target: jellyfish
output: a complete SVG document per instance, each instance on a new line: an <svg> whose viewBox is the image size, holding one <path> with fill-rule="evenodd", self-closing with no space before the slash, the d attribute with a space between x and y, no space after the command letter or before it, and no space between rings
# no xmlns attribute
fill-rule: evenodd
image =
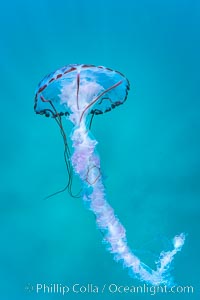
<svg viewBox="0 0 200 300"><path fill-rule="evenodd" d="M160 253L153 269L141 261L139 257L130 249L127 242L126 231L111 207L106 198L106 194L101 171L100 158L96 149L97 143L91 132L91 125L94 116L102 114L106 112L110 112L115 108L123 104L127 98L130 87L128 79L121 73L105 67L83 64L70 64L46 76L39 84L36 91L34 105L34 111L38 114L53 118L59 126L64 142L64 156L69 178L66 188L72 196L77 197L79 196L72 193L72 176L74 172L80 178L82 185L81 196L84 202L89 209L94 214L97 227L103 235L103 242L106 246L107 250L112 254L115 261L121 262L123 267L128 269L130 276L146 283L157 285L165 285L169 286L173 283L173 279L170 274L171 264L175 256L181 249L185 240L185 234L181 233L172 239L172 249ZM68 141L63 125L63 119L67 119L73 123L73 128L70 136L73 150L72 154L69 146Z"/></svg>

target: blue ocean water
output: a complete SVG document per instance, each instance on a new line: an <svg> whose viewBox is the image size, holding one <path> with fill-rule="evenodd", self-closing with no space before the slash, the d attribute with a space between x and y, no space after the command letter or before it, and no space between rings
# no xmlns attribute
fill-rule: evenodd
<svg viewBox="0 0 200 300"><path fill-rule="evenodd" d="M90 293L44 294L26 290L26 285L47 284L86 285L90 283L101 287L112 283L124 286L139 285L139 282L129 277L127 271L114 261L101 242L102 236L96 229L95 220L91 212L86 210L81 200L71 198L67 193L45 200L43 198L65 186L67 177L63 156L63 147L61 135L54 121L35 114L33 110L35 88L40 80L51 71L70 63L86 63L106 66L120 71L126 75L130 82L131 89L126 103L110 113L96 117L93 122L92 131L97 140L109 201L127 231L129 244L132 249L138 249L138 254L143 260L151 265L155 255L161 250L170 248L170 238L181 232L187 232L187 240L182 252L176 256L172 273L179 285L191 285L195 290L193 294L157 294L155 299L199 299L200 294L199 261L200 246L199 235L200 206L199 202L200 190L200 143L199 136L200 124L199 83L200 57L200 4L198 0L168 1L148 0L134 1L129 0L119 1L88 1L48 0L37 1L12 1L1 3L0 17L1 31L1 121L0 233L0 299L5 300L42 299L141 299L149 299L150 294ZM70 135L71 126L66 123L66 131Z"/></svg>

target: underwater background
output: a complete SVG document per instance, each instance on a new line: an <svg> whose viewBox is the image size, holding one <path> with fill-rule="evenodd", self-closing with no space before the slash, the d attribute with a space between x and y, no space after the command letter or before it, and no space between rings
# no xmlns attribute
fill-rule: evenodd
<svg viewBox="0 0 200 300"><path fill-rule="evenodd" d="M131 278L121 265L115 262L102 243L102 236L96 228L94 215L84 207L82 200L71 198L66 192L45 200L46 196L64 187L68 178L63 157L63 142L60 132L53 119L36 115L33 110L35 90L39 81L47 74L67 64L76 63L103 65L120 71L130 80L131 89L126 102L109 113L94 117L91 131L99 143L98 148L109 201L127 231L128 244L144 262L153 267L153 263L160 251L170 249L172 237L181 232L188 234L183 250L175 257L173 273L177 285L193 285L194 294L157 294L155 299L200 299L200 241L199 237L200 223L200 138L200 105L199 101L200 73L200 2L196 0L110 1L53 0L15 1L1 2L0 18L1 44L1 67L0 80L1 84L0 197L0 300L51 299L146 299L153 297L149 294L91 293L45 294L28 291L27 286L34 286L38 283L72 285L76 283L83 285L90 283L99 287L113 283L124 286L141 285L138 281ZM66 120L65 127L69 137L72 127ZM74 190L79 190L80 182L76 181Z"/></svg>

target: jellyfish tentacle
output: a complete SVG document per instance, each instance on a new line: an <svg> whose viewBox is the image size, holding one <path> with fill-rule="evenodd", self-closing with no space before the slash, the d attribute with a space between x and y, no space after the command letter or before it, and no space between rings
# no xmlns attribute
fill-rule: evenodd
<svg viewBox="0 0 200 300"><path fill-rule="evenodd" d="M89 183L87 184L92 185L96 183L99 178L100 178L101 174L100 168L95 165L91 166L90 165L90 169L89 167L86 175L86 179L85 180ZM95 176L91 176L95 178L91 179L93 180L91 182L89 178L91 175L90 174L94 172L90 172L95 170L93 170L94 168L99 171L97 173ZM92 175L94 175L93 173Z"/></svg>
<svg viewBox="0 0 200 300"><path fill-rule="evenodd" d="M54 196L56 196L56 195L61 193L67 190L68 186L68 183L63 189L56 192L45 197L44 200L46 200Z"/></svg>
<svg viewBox="0 0 200 300"><path fill-rule="evenodd" d="M77 108L79 111L79 94L80 80L80 74L78 71L77 76L77 93L76 98L77 104Z"/></svg>
<svg viewBox="0 0 200 300"><path fill-rule="evenodd" d="M89 126L89 130L90 130L92 126L93 120L95 113L96 112L93 112L91 118L90 119Z"/></svg>
<svg viewBox="0 0 200 300"><path fill-rule="evenodd" d="M71 165L71 161L70 157L71 155L67 140L66 134L63 127L62 122L62 120L60 116L59 115L57 120L57 118L55 119L57 123L60 128L61 133L63 138L64 146L64 158L67 169L68 175L68 182L66 188L67 188L70 195L74 198L79 198L81 197L80 194L82 190L82 189L76 194L75 195L72 191L73 175L73 170ZM65 190L64 188L63 191Z"/></svg>
<svg viewBox="0 0 200 300"><path fill-rule="evenodd" d="M86 106L81 115L80 119L80 123L81 123L83 116L89 108L95 104L102 96L111 90L117 87L121 84L122 84L122 83L121 79L120 81L113 85L107 89L105 90L92 101L91 101L89 105Z"/></svg>
<svg viewBox="0 0 200 300"><path fill-rule="evenodd" d="M68 147L67 137L63 127L62 120L51 100L48 100L43 97L43 95L40 95L42 101L44 102L48 102L52 106L54 113L52 112L55 118L55 120L60 129L61 134L63 138L64 146L64 158L67 170L68 176L68 182L66 186L63 189L56 192L45 197L44 199L48 199L56 195L65 191L66 190L68 190L69 194L74 198L79 198L82 196L78 195L81 193L81 189L77 194L73 194L72 189L73 170L71 165L71 161L70 159L71 155L69 145Z"/></svg>
<svg viewBox="0 0 200 300"><path fill-rule="evenodd" d="M170 267L175 255L180 251L184 243L185 237L183 233L173 239L173 248L171 251L161 252L159 259L156 263L156 269L154 270L150 268L139 259L129 248L127 244L126 230L115 215L113 210L106 200L105 191L100 173L98 177L96 175L96 168L100 168L100 160L96 150L97 141L91 138L86 128L86 125L82 122L80 126L76 126L71 136L74 148L74 152L71 159L74 170L79 176L84 183L83 194L83 198L86 203L89 204L89 209L94 213L97 225L100 231L104 235L103 241L107 246L108 251L113 254L116 261L122 261L124 267L129 269L131 276L151 284L156 285L164 284L170 286L173 282L173 281L169 273ZM90 170L90 178L97 179L93 181L87 180L88 170Z"/></svg>
<svg viewBox="0 0 200 300"><path fill-rule="evenodd" d="M99 102L100 105L104 100L108 100L109 102L113 104L113 102L110 97L103 97Z"/></svg>

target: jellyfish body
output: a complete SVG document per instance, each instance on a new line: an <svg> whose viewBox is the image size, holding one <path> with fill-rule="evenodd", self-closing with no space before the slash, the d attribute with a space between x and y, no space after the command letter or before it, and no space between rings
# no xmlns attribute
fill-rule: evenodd
<svg viewBox="0 0 200 300"><path fill-rule="evenodd" d="M45 77L40 83L36 91L34 108L36 113L48 116L55 118L61 129L64 140L66 140L66 136L63 129L61 121L61 116L66 116L74 125L71 135L74 150L73 154L68 156L69 161L67 167L72 166L73 170L80 178L83 184L82 196L84 201L95 216L98 229L103 233L103 242L107 245L107 249L112 253L116 261L121 261L124 267L129 269L131 276L143 281L156 285L164 284L168 286L172 284L172 278L169 273L170 266L175 254L180 251L184 243L185 237L183 233L177 236L172 240L173 248L171 251L161 252L155 270L151 269L140 260L131 250L127 245L126 232L123 226L115 215L114 211L107 201L101 174L100 158L96 150L97 141L91 135L89 129L89 117L111 111L115 107L123 104L127 97L129 86L129 82L121 73L101 66L97 67L92 65L69 65Z"/></svg>

